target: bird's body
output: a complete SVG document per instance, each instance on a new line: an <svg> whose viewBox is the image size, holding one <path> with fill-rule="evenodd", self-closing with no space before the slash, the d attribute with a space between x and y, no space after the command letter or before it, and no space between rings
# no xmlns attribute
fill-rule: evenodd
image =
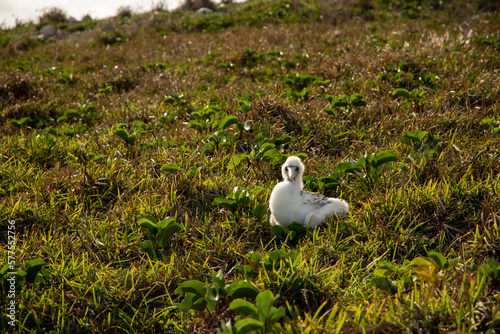
<svg viewBox="0 0 500 334"><path fill-rule="evenodd" d="M271 224L285 227L293 222L297 222L309 227L314 228L320 225L328 218L333 215L339 216L348 214L349 210L348 204L344 200L333 198L329 198L317 193L308 192L303 190L302 176L304 171L304 166L299 157L290 156L282 167L282 172L284 180L275 186L270 196Z"/></svg>

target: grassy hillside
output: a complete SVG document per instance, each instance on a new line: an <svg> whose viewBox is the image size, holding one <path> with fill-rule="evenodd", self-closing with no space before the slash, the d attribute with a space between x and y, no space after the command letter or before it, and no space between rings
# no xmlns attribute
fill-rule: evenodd
<svg viewBox="0 0 500 334"><path fill-rule="evenodd" d="M131 15L124 11L114 19L73 23L49 21L0 32L0 283L6 297L0 300L0 331L11 333L42 332L89 333L494 333L500 330L500 18L496 1L343 0L331 5L329 1L253 1L227 6L212 14L197 15L191 12L159 12ZM314 232L295 226L289 230L270 228L267 202L273 187L281 179L280 167L289 155L300 155L306 166L305 189L344 199L351 205L351 213L347 220L331 221ZM37 40L38 28L52 22L60 30L56 38Z"/></svg>

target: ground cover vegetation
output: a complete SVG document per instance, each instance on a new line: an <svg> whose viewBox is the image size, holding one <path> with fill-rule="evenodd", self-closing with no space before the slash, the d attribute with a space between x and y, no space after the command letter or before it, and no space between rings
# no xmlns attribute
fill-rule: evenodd
<svg viewBox="0 0 500 334"><path fill-rule="evenodd" d="M0 154L1 332L130 333L142 332L219 333L396 333L493 332L500 330L500 173L500 34L500 19L497 1L446 1L352 0L338 1L252 0L242 4L228 4L211 14L197 15L191 11L128 13L109 20L69 23L44 17L61 31L55 38L37 39L38 24L23 24L0 33ZM313 231L294 225L288 230L269 226L267 202L273 186L280 180L280 165L292 154L300 156L306 164L305 189L344 199L351 205L351 216ZM16 323L11 327L8 307L12 276L15 280ZM16 227L14 253L8 252L12 227Z"/></svg>

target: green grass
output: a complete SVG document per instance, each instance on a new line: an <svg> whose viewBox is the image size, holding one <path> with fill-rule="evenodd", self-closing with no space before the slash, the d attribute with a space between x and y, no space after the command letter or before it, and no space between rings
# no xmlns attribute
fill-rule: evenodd
<svg viewBox="0 0 500 334"><path fill-rule="evenodd" d="M16 298L1 298L0 331L12 332L179 333L231 331L224 326L230 322L235 333L244 324L273 333L424 332L494 333L500 329L499 213L500 209L500 104L498 9L488 1L466 4L458 0L451 3L383 1L346 1L336 7L321 1L252 1L228 6L216 14L199 16L186 12L160 12L59 26L64 35L56 40L39 41L33 38L37 27L33 24L2 32L0 51L0 198L1 288L9 294L9 227L15 226ZM281 179L280 167L289 155L305 156L306 188L348 201L352 214L344 221L331 221L316 231L271 229L264 208L274 185ZM259 305L251 307L232 296L231 284L245 281L263 291ZM202 283L198 306L182 301L193 297L178 289L180 284L195 280ZM182 227L166 237L142 218L158 223L170 216ZM276 318L260 318L249 310L265 310L263 299L275 296ZM12 299L16 304L16 327L10 327L7 307ZM370 156L390 151L397 158L372 162ZM247 301L256 305L255 295L247 295Z"/></svg>

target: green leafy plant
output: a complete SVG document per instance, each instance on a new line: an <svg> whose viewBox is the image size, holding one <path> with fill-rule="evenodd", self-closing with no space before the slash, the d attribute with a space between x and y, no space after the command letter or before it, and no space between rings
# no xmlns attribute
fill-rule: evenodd
<svg viewBox="0 0 500 334"><path fill-rule="evenodd" d="M82 114L76 110L74 109L69 109L64 112L63 116L61 116L57 119L57 123L67 122L70 123L75 122L81 119L82 118Z"/></svg>
<svg viewBox="0 0 500 334"><path fill-rule="evenodd" d="M122 128L118 128L113 131L114 135L122 139L124 143L128 146L132 146L135 144L136 138L135 134L132 133L132 134L127 131L126 129Z"/></svg>
<svg viewBox="0 0 500 334"><path fill-rule="evenodd" d="M8 124L17 128L23 128L25 127L35 129L40 128L44 128L51 123L50 121L44 118L38 117L34 118L28 117L24 117L18 120L12 119L11 118L8 122Z"/></svg>
<svg viewBox="0 0 500 334"><path fill-rule="evenodd" d="M385 261L379 262L376 266L377 268L374 273L375 277L371 279L371 284L377 288L385 291L393 295L412 288L416 279L429 283L434 283L443 280L446 272L453 271L460 262L460 258L456 258L448 261L441 253L433 251L429 251L426 257L417 257L410 261L407 260L400 266Z"/></svg>
<svg viewBox="0 0 500 334"><path fill-rule="evenodd" d="M392 63L387 66L387 72L381 73L377 76L378 82L388 82L392 86L399 88L407 88L411 89L415 87L414 76L411 72L404 71L407 70L408 65L406 62L402 62L397 65Z"/></svg>
<svg viewBox="0 0 500 334"><path fill-rule="evenodd" d="M146 68L156 70L163 70L167 69L168 65L166 63L160 62L155 62L151 63L147 63L145 66Z"/></svg>
<svg viewBox="0 0 500 334"><path fill-rule="evenodd" d="M500 133L500 124L497 120L490 118L485 118L479 123L482 125L487 125L491 128L493 133L496 134Z"/></svg>
<svg viewBox="0 0 500 334"><path fill-rule="evenodd" d="M419 91L415 89L411 91L411 92L406 89L402 88L397 88L393 90L392 95L392 96L397 97L401 97L405 98L407 103L417 103L428 93L425 91Z"/></svg>
<svg viewBox="0 0 500 334"><path fill-rule="evenodd" d="M223 111L224 103L220 106L214 104L210 104L201 108L197 108L197 111L192 112L190 115L193 119L188 123L188 127L196 130L201 134L207 131L211 132L220 129L222 130L233 124L237 123L237 117L230 115L228 115Z"/></svg>
<svg viewBox="0 0 500 334"><path fill-rule="evenodd" d="M428 135L427 131L416 130L414 133L410 131L405 131L400 141L413 149L409 156L413 161L422 159L423 157L428 158L433 158L440 154L443 150L442 143L442 139L437 135Z"/></svg>
<svg viewBox="0 0 500 334"><path fill-rule="evenodd" d="M38 258L26 262L19 265L18 263L9 263L3 266L0 270L0 286L2 286L2 291L7 294L11 290L11 286L14 285L16 290L20 290L25 283L41 283L45 282L46 278L44 274L48 274L48 271L42 272L45 262L42 258Z"/></svg>
<svg viewBox="0 0 500 334"><path fill-rule="evenodd" d="M76 77L73 75L74 69L67 69L61 68L61 69L56 79L56 82L65 85L70 86L74 85L77 81Z"/></svg>
<svg viewBox="0 0 500 334"><path fill-rule="evenodd" d="M252 110L252 101L250 101L247 99L239 99L238 102L239 109L242 113L246 115L248 112Z"/></svg>
<svg viewBox="0 0 500 334"><path fill-rule="evenodd" d="M287 243L292 246L297 245L300 240L309 234L309 229L305 226L297 222L293 222L285 228L279 225L271 226L270 230L272 235L276 237L277 240L281 243Z"/></svg>
<svg viewBox="0 0 500 334"><path fill-rule="evenodd" d="M309 175L303 176L303 180L305 187L309 189L314 192L321 192L327 190L331 191L338 187L340 183L340 176L336 173L328 175L318 178Z"/></svg>
<svg viewBox="0 0 500 334"><path fill-rule="evenodd" d="M256 199L256 194L263 192L263 187L257 187L253 189L240 189L236 186L231 193L224 198L218 197L214 199L214 204L220 207L223 207L231 212L235 220L240 220L243 214L247 212L255 216L257 220L261 220L267 213L267 207Z"/></svg>
<svg viewBox="0 0 500 334"><path fill-rule="evenodd" d="M323 78L314 76L309 74L304 74L294 73L296 74L288 75L284 80L285 84L292 86L286 90L287 95L295 102L302 99L302 100L307 101L309 97L309 94L312 86L326 86L330 84L330 80L323 80Z"/></svg>
<svg viewBox="0 0 500 334"><path fill-rule="evenodd" d="M365 184L371 188L380 178L382 176L383 170L382 166L390 162L397 161L397 157L395 153L391 151L385 151L377 153L371 153L361 154L359 159L356 161L344 162L337 164L337 171L352 174L358 177Z"/></svg>
<svg viewBox="0 0 500 334"><path fill-rule="evenodd" d="M98 91L98 95L101 96L107 96L111 94L112 90L112 86L107 86L103 88L100 88Z"/></svg>
<svg viewBox="0 0 500 334"><path fill-rule="evenodd" d="M241 281L230 284L226 283L223 271L221 270L216 273L214 271L211 276L212 281L205 283L198 280L191 280L181 283L177 288L174 293L180 295L185 295L180 305L181 309L185 311L190 310L201 312L206 310L211 311L216 311L218 306L223 308L227 308L229 302L237 298L254 298L259 294L260 290L252 284L245 281Z"/></svg>
<svg viewBox="0 0 500 334"><path fill-rule="evenodd" d="M239 316L236 317L234 326L229 322L222 322L222 334L239 334L252 332L263 333L270 333L274 331L279 331L284 329L277 322L286 316L286 312L284 307L277 308L273 306L278 296L274 296L272 292L268 290L266 290L259 293L256 297L256 305L244 299L237 299L231 302L229 309L238 312Z"/></svg>
<svg viewBox="0 0 500 334"><path fill-rule="evenodd" d="M337 110L346 110L348 111L356 107L366 106L366 102L364 101L364 97L360 94L357 93L350 96L345 94L343 94L336 98L331 95L325 95L325 97L330 103L331 108L326 108L325 111L328 114L332 116L337 116Z"/></svg>
<svg viewBox="0 0 500 334"><path fill-rule="evenodd" d="M168 244L171 238L177 233L185 229L181 224L175 222L175 218L169 218L159 221L155 218L151 216L146 216L138 221L139 226L145 229L147 240L139 243L138 246L149 255L152 259L156 260L160 256L166 255L165 248Z"/></svg>
<svg viewBox="0 0 500 334"><path fill-rule="evenodd" d="M259 143L252 145L251 150L249 154L238 154L233 156L228 163L228 169L232 170L245 161L252 163L270 163L274 168L283 162L284 157L281 152L281 149L285 148L292 140L292 136L286 135L276 138L268 138L264 133L259 133L255 138ZM308 158L306 154L301 153L295 154L302 159Z"/></svg>
<svg viewBox="0 0 500 334"><path fill-rule="evenodd" d="M281 268L290 268L290 261L297 259L297 252L293 250L288 251L288 252L282 249L272 251L260 253L258 252L252 252L245 254L248 264L243 265L239 265L235 268L240 272L243 273L246 277L253 278L257 277L262 270L268 273L278 274ZM292 229L289 231L299 231L299 233L304 235L308 233L308 230L303 225L296 223L292 223ZM280 226L282 230L284 228Z"/></svg>
<svg viewBox="0 0 500 334"><path fill-rule="evenodd" d="M173 175L177 174L180 170L180 167L176 164L165 164L159 169L163 172L165 172L168 174Z"/></svg>
<svg viewBox="0 0 500 334"><path fill-rule="evenodd" d="M167 105L175 106L179 108L183 108L187 107L188 103L186 99L185 98L184 94L181 93L171 92L170 95L164 98L163 101L164 104Z"/></svg>

